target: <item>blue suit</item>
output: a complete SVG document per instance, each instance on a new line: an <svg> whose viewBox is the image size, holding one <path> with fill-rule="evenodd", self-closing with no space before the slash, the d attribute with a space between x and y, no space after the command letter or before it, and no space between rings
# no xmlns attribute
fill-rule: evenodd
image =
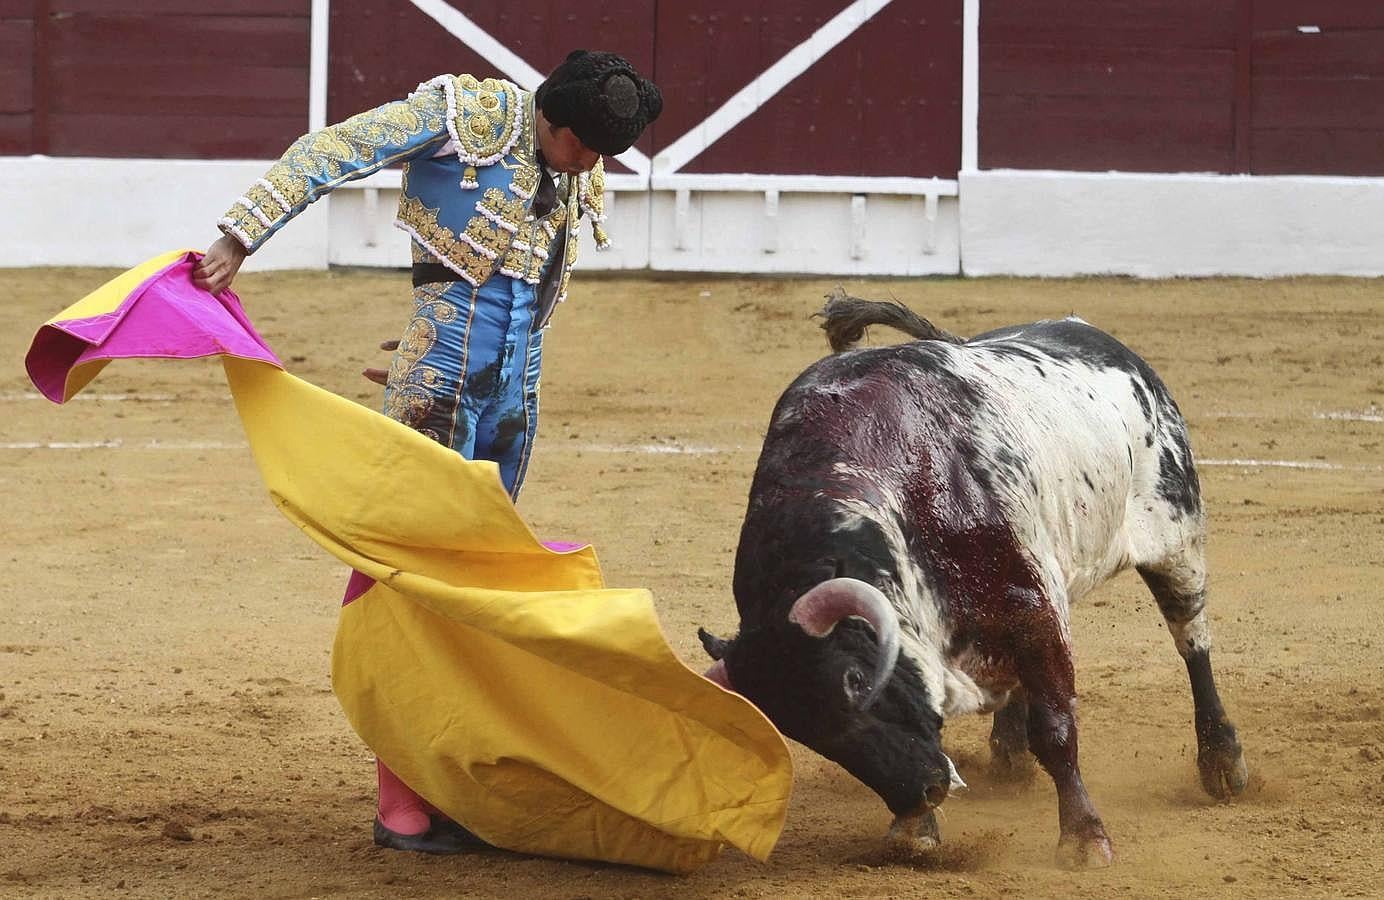
<svg viewBox="0 0 1384 900"><path fill-rule="evenodd" d="M554 305L563 300L578 246L577 221L583 214L591 220L599 246L606 241L597 224L602 218L604 175L601 165L575 178L560 176L554 184L556 203L540 217L533 214L534 198L542 181L535 138L533 96L507 81L447 75L425 82L411 95L301 138L229 210L218 226L252 252L309 203L346 181L363 177L394 163L403 163L402 190L396 224L412 236L415 277L414 311L391 365L384 403L384 413L471 458L497 461L506 488L516 497L522 484L537 423L542 334ZM539 284L546 288L540 305Z"/></svg>

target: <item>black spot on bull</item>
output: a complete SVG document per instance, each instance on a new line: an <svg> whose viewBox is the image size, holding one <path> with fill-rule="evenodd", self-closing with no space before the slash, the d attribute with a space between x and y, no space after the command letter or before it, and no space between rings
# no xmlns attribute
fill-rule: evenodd
<svg viewBox="0 0 1384 900"><path fill-rule="evenodd" d="M1180 411L1162 380L1144 360L1113 337L1077 319L1065 319L999 329L971 339L970 344L985 343L987 350L1002 355L1015 355L1029 360L1037 354L1055 360L1080 363L1093 369L1119 371L1128 374L1131 390L1148 426L1144 443L1151 448L1160 441L1158 493L1179 516L1195 514L1201 507L1199 485ZM1021 345L1000 340L1022 341Z"/></svg>
<svg viewBox="0 0 1384 900"><path fill-rule="evenodd" d="M1159 475L1157 487L1158 495L1170 504L1177 515L1188 515L1196 513L1201 507L1198 477L1192 463L1189 449L1184 441L1176 441L1162 445L1159 455Z"/></svg>
<svg viewBox="0 0 1384 900"><path fill-rule="evenodd" d="M994 471L997 482L1011 490L1028 487L1036 491L1036 481L1031 471L1029 460L1001 445L993 452Z"/></svg>
<svg viewBox="0 0 1384 900"><path fill-rule="evenodd" d="M1130 375L1131 389L1141 408L1145 421L1151 424L1154 422L1153 407L1148 392L1138 377Z"/></svg>
<svg viewBox="0 0 1384 900"><path fill-rule="evenodd" d="M1052 361L1030 348L1015 344L997 344L994 348L995 356L1008 357L1022 359L1029 362L1040 376L1046 378L1047 372L1044 364Z"/></svg>

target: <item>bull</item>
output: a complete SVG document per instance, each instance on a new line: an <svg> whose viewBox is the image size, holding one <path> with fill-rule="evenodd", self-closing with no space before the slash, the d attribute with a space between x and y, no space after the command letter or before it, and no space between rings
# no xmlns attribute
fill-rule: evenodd
<svg viewBox="0 0 1384 900"><path fill-rule="evenodd" d="M707 676L752 701L783 733L838 764L878 794L894 816L890 839L914 849L939 841L934 813L958 779L939 742L944 718L969 712L993 712L990 766L997 775L1021 774L1034 756L1056 785L1059 823L1058 864L1069 869L1110 864L1112 844L1079 774L1075 681L1069 621L1071 603L1112 576L1132 566L1151 591L1189 674L1201 786L1216 799L1240 794L1248 781L1242 748L1215 688L1206 604L1206 520L1184 419L1164 384L1146 362L1111 336L1076 318L1008 327L964 340L939 329L899 304L852 299L837 290L820 313L833 353L805 369L776 403L749 493L732 576L739 630L729 641L698 630L712 663ZM867 326L897 327L915 340L895 345L854 349Z"/></svg>

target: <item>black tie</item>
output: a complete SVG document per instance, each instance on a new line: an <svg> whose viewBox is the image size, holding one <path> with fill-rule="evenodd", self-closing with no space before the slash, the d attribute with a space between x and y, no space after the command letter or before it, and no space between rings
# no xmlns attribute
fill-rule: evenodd
<svg viewBox="0 0 1384 900"><path fill-rule="evenodd" d="M543 328L552 314L557 302L557 294L565 261L567 233L567 223L563 223L549 247L551 255L541 277L536 299L535 323L537 328ZM556 184L540 151L536 155L540 171L540 180L535 192L530 214L536 219L544 218L552 212L556 205Z"/></svg>
<svg viewBox="0 0 1384 900"><path fill-rule="evenodd" d="M552 212L556 205L556 183L549 170L540 150L535 156L540 170L540 179L534 195L531 212L535 218L544 218Z"/></svg>

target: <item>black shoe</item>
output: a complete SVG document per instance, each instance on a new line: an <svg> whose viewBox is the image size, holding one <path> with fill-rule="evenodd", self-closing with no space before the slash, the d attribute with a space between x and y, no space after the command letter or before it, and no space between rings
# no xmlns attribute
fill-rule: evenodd
<svg viewBox="0 0 1384 900"><path fill-rule="evenodd" d="M374 844L384 848L440 855L451 855L490 846L458 824L442 817L433 817L428 831L415 835L405 835L387 828L377 817L374 822L373 831Z"/></svg>
<svg viewBox="0 0 1384 900"><path fill-rule="evenodd" d="M458 823L444 815L437 814L430 817L430 829L429 834L450 836L471 849L494 849L491 845Z"/></svg>

